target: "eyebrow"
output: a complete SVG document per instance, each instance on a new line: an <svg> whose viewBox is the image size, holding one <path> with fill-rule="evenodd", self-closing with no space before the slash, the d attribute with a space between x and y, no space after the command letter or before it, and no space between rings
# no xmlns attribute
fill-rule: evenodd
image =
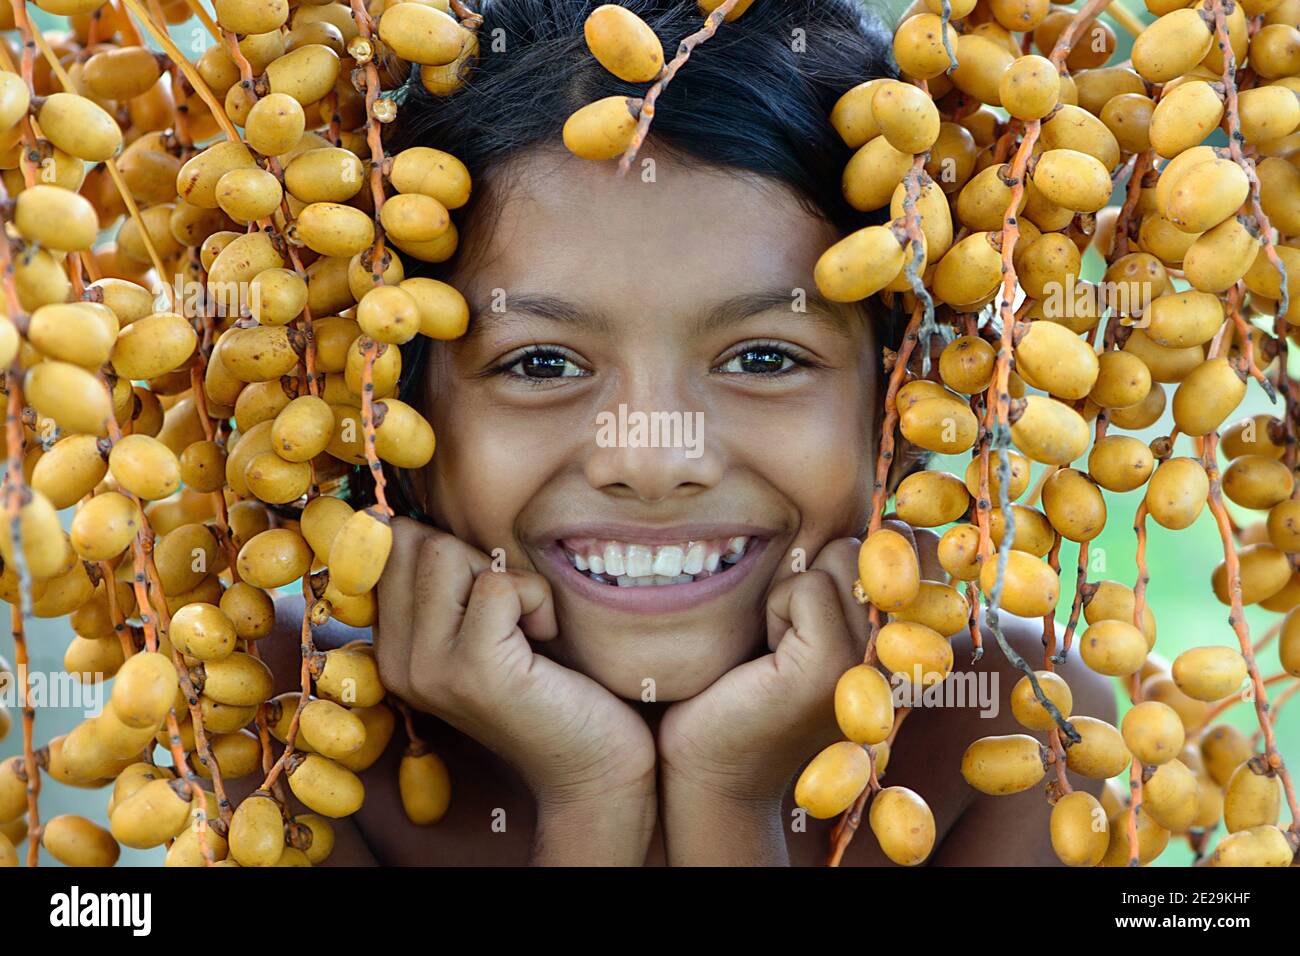
<svg viewBox="0 0 1300 956"><path fill-rule="evenodd" d="M788 288L774 288L754 293L744 293L721 301L696 320L692 331L699 336L724 330L757 315L778 309L787 310L793 315L805 315L809 320L843 331L845 322L842 312L815 290ZM590 332L609 333L614 325L606 314L585 309L569 301L554 296L532 293L507 298L505 308L500 310L478 307L473 310L473 321L465 339L476 337L509 315L536 317ZM803 307L796 310L796 303Z"/></svg>
<svg viewBox="0 0 1300 956"><path fill-rule="evenodd" d="M759 314L780 309L789 311L791 315L804 315L810 320L843 331L844 321L840 312L816 290L789 288L774 288L756 293L742 294L723 301L713 308L696 322L694 331L700 335L724 330ZM803 309L796 310L795 306L801 296Z"/></svg>
<svg viewBox="0 0 1300 956"><path fill-rule="evenodd" d="M484 334L487 329L511 315L536 317L592 332L609 332L612 328L612 322L604 314L583 309L571 302L557 297L539 294L525 294L517 296L506 296L504 309L477 306L472 309L472 322L462 341L475 338Z"/></svg>

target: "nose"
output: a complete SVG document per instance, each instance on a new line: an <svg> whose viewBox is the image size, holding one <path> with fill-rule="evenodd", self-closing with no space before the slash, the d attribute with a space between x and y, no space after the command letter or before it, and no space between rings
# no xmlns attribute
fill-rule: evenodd
<svg viewBox="0 0 1300 956"><path fill-rule="evenodd" d="M723 455L717 436L708 435L706 412L693 409L683 389L666 387L661 380L657 386L651 382L618 389L596 415L594 441L585 463L585 475L592 487L617 496L653 503L679 496L688 496L711 488L722 479Z"/></svg>

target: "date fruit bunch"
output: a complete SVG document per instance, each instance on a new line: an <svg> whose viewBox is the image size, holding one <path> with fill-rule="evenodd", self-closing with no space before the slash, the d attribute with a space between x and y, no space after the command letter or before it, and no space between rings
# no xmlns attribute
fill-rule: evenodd
<svg viewBox="0 0 1300 956"><path fill-rule="evenodd" d="M886 673L941 682L954 665L948 634L982 626L1002 644L1002 613L1042 622L1045 651L1012 690L1011 707L1023 733L972 740L962 760L962 777L981 794L1004 795L1039 787L1052 805L1050 839L1059 860L1071 866L1148 864L1175 838L1190 839L1198 858L1215 865L1290 865L1298 843L1294 794L1273 734L1269 698L1241 608L1254 603L1287 616L1279 637L1283 672L1266 680L1276 698L1300 678L1300 632L1290 613L1300 602L1296 411L1285 355L1300 319L1285 276L1300 276L1300 135L1300 4L1151 1L1127 61L1114 63L1115 35L1102 20L1103 1L1068 10L1026 0L981 0L918 8L902 21L893 40L900 78L873 79L845 93L830 119L855 154L843 173L844 198L858 210L888 209L889 221L849 236L826 252L816 271L820 291L834 302L896 296L938 361L896 365L887 427L926 451L971 457L963 474L923 471L903 480L895 501L899 518L940 532L941 580L925 580L907 539L877 523L860 552L860 587L878 625L866 664L845 674L836 692L836 715L847 740L816 756L800 780L801 804L816 816L863 812L886 855L900 864L922 863L934 845L934 821L921 795L878 784L880 749L897 729ZM1224 558L1206 583L1230 611L1198 635L1206 642L1168 662L1156 654L1156 617L1142 595L1150 575L1142 557L1148 519L1173 533L1187 528L1208 508L1223 532ZM1139 563L1126 580L1087 581L1087 548L1111 519L1106 494L1138 491ZM1073 710L1070 687L1053 669L1071 650L1093 671L1119 679L1133 701L1118 727ZM1214 718L1232 703L1253 698L1261 726L1254 740ZM1278 415L1232 423L1251 382L1278 400ZM1058 607L1063 543L1080 549L1076 605ZM1091 246L1106 264L1099 283L1080 279L1082 256ZM1070 786L1064 770L1108 783L1101 800ZM1168 405L1173 429L1152 442L1131 435L1162 421Z"/></svg>
<svg viewBox="0 0 1300 956"><path fill-rule="evenodd" d="M954 668L950 636L969 628L977 647L995 642L1023 674L1010 699L1022 733L971 740L960 769L971 788L995 796L1040 789L1052 806L1049 840L1061 862L1072 866L1145 865L1176 839L1190 841L1198 863L1291 866L1299 840L1295 792L1273 734L1273 717L1300 679L1300 486L1296 483L1299 408L1286 357L1300 330L1300 0L1147 0L1144 16L1103 0L1063 5L1041 0L922 0L905 12L892 41L898 73L848 88L827 118L852 153L841 178L845 202L878 220L827 249L816 267L816 286L828 301L880 303L912 317L900 351L885 354L890 376L870 530L860 553L858 592L873 621L866 660L842 676L833 705L844 739L814 757L799 778L795 800L815 818L839 816L829 860L837 863L864 815L884 854L900 865L922 864L935 848L935 821L923 794L879 783L903 717L892 695L898 681L939 684ZM647 106L696 44L750 4L710 2L704 34L688 38L667 70L655 33L624 9L604 6L587 22L591 51L608 70L629 81L652 83L644 98L600 100L573 113L564 140L579 157L629 162L645 134ZM1145 599L1147 526L1177 534L1207 512L1221 532L1223 552L1204 584L1225 608L1172 663L1156 652L1156 615ZM938 532L940 573L925 572L910 540L882 525L890 460L899 438L930 453L970 457L963 471L925 470L903 479L892 502L899 519ZM1070 655L1121 683L1133 703L1118 726L1073 710L1071 687L1054 669ZM1138 530L1138 561L1123 579L1089 581L1089 546L1111 520ZM1004 639L1006 614L1029 620L1043 632L1043 660L1025 662ZM1253 738L1216 718L1236 703L1253 705L1259 724ZM1078 548L1077 599L1061 605L1062 550ZM1237 419L1233 416L1252 386L1274 399L1277 413ZM1242 610L1251 604L1283 617L1262 637L1250 635ZM1282 670L1263 676L1254 652L1275 639ZM1072 787L1066 772L1106 782L1101 800ZM1113 495L1141 491L1136 516L1112 513ZM1134 35L1130 58L1117 57L1117 36L1103 14ZM1105 264L1099 281L1082 279L1084 254L1091 249ZM1151 441L1134 435L1164 422L1170 430Z"/></svg>
<svg viewBox="0 0 1300 956"><path fill-rule="evenodd" d="M364 3L198 0L15 0L0 9L0 167L4 186L0 358L7 411L0 595L10 606L17 659L0 670L28 701L26 620L65 617L71 629L63 667L81 682L110 681L105 708L63 736L38 741L34 709L22 714L23 752L0 763L0 865L16 864L21 843L32 866L40 848L67 865L113 865L121 848L165 848L167 865L311 865L329 856L332 821L357 812L366 796L358 775L377 760L402 722L387 699L368 643L317 651L311 631L331 619L369 627L392 538L381 467L422 468L434 455L434 430L397 396L402 344L418 336L453 340L467 329L468 305L449 284L404 276L403 261L444 262L458 246L453 214L470 198L470 176L456 156L426 147L386 153L382 126L396 116L396 90L413 72L437 95L454 95L476 55L478 16L446 0ZM399 774L407 816L426 825L444 815L450 794L445 766L412 733ZM274 676L257 648L275 625L274 593L289 587L305 596L301 666ZM40 821L41 781L105 791L108 827L74 814ZM357 465L376 476L376 504L357 511L336 493ZM225 788L244 777L255 793L239 802ZM3 711L0 734L19 723L18 712ZM299 690L273 697L277 675ZM170 38L192 32L189 55Z"/></svg>

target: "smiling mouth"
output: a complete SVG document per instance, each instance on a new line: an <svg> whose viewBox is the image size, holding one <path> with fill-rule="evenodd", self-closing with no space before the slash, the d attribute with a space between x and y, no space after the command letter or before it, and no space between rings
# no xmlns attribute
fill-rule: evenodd
<svg viewBox="0 0 1300 956"><path fill-rule="evenodd" d="M659 587L688 584L726 573L743 558L755 539L748 536L686 541L677 544L655 545L605 539L577 538L558 541L566 558L574 569L594 582L615 588Z"/></svg>

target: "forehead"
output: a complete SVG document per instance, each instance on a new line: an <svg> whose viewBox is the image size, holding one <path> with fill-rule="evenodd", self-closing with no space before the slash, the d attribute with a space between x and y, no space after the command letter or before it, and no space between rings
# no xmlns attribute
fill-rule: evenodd
<svg viewBox="0 0 1300 956"><path fill-rule="evenodd" d="M575 158L562 150L536 150L496 171L486 187L487 215L470 224L456 280L473 300L482 301L500 289L561 290L568 299L641 304L666 308L768 288L812 289L813 268L819 256L837 237L832 226L804 208L792 192L777 182L742 171L717 169L647 149L625 178L618 175L616 162L596 163Z"/></svg>

